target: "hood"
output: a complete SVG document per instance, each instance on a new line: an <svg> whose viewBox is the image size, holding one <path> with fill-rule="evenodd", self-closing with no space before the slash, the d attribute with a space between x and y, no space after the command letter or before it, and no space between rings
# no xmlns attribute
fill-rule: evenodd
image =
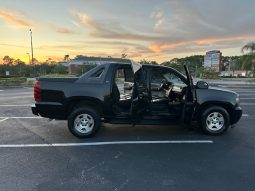
<svg viewBox="0 0 255 191"><path fill-rule="evenodd" d="M196 89L196 91L197 101L201 104L208 101L218 102L222 102L230 104L234 106L234 105L239 104L239 96L236 92L224 89L212 87L207 88L209 89Z"/></svg>
<svg viewBox="0 0 255 191"><path fill-rule="evenodd" d="M229 90L216 87L210 87L207 89L214 91L220 92L224 92L232 94L238 95L236 92Z"/></svg>

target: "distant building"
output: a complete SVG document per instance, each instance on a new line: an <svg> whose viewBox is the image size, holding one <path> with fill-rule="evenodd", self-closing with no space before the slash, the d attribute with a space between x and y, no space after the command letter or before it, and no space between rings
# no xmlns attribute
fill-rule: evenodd
<svg viewBox="0 0 255 191"><path fill-rule="evenodd" d="M222 53L218 50L212 50L214 51L210 51L206 52L205 56L204 57L204 68L210 68L216 71L217 72L221 71L222 65L221 59L222 57Z"/></svg>
<svg viewBox="0 0 255 191"><path fill-rule="evenodd" d="M130 60L126 59L116 58L107 57L109 58L103 57L90 57L82 56L75 59L70 60L68 63L68 68L69 74L77 74L77 70L78 66L83 65L99 65L107 63L130 63Z"/></svg>
<svg viewBox="0 0 255 191"><path fill-rule="evenodd" d="M57 62L58 65L68 67L69 63L67 62Z"/></svg>

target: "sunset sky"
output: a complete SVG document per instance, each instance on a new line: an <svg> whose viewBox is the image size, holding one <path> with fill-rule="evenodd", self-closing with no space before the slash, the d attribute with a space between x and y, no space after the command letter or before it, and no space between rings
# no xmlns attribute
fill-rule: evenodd
<svg viewBox="0 0 255 191"><path fill-rule="evenodd" d="M33 29L34 57L41 61L51 58L61 60L67 53L72 58L79 54L91 56L105 56L120 57L122 53L126 53L129 58L136 60L146 59L161 62L177 57L181 57L198 54L203 54L207 51L217 49L222 51L224 55L241 55L240 48L249 41L255 40L255 0L45 0L41 1L33 0L0 0L0 59L7 55L14 58L19 58L28 63L28 58L27 53L30 52L30 39L28 29Z"/></svg>

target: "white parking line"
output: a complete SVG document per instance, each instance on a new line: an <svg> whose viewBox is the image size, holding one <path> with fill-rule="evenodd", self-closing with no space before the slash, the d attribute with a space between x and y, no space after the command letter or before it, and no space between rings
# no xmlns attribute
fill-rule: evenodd
<svg viewBox="0 0 255 191"><path fill-rule="evenodd" d="M255 104L255 103L245 103L241 102L240 105L243 106L254 106Z"/></svg>
<svg viewBox="0 0 255 191"><path fill-rule="evenodd" d="M233 91L244 92L248 91L253 92L255 91L255 88L250 88L252 89L229 89Z"/></svg>
<svg viewBox="0 0 255 191"><path fill-rule="evenodd" d="M33 95L33 92L17 92L13 93L6 93L0 95L2 96L11 96L24 95Z"/></svg>
<svg viewBox="0 0 255 191"><path fill-rule="evenodd" d="M2 118L4 119L0 119L0 122L2 122L8 119L9 118Z"/></svg>
<svg viewBox="0 0 255 191"><path fill-rule="evenodd" d="M173 140L171 141L122 141L104 142L96 142L78 143L61 143L43 144L10 144L0 145L0 148L11 148L30 147L65 147L84 146L93 146L112 145L117 145L136 144L211 144L214 142L211 140Z"/></svg>
<svg viewBox="0 0 255 191"><path fill-rule="evenodd" d="M249 117L249 114L242 114L242 117Z"/></svg>
<svg viewBox="0 0 255 191"><path fill-rule="evenodd" d="M240 96L254 96L255 94L255 93L251 94L243 93L239 93Z"/></svg>
<svg viewBox="0 0 255 191"><path fill-rule="evenodd" d="M19 96L13 96L15 97L7 96L0 96L0 99L19 99L28 98L32 98L35 96L31 95L27 96L21 95Z"/></svg>
<svg viewBox="0 0 255 191"><path fill-rule="evenodd" d="M0 107L29 107L33 105L34 104L28 104L30 105L26 104L28 105L0 105Z"/></svg>
<svg viewBox="0 0 255 191"><path fill-rule="evenodd" d="M239 98L242 100L246 100L249 99L247 100L251 99L255 99L255 98Z"/></svg>
<svg viewBox="0 0 255 191"><path fill-rule="evenodd" d="M0 117L0 119L6 118L11 119L39 119L43 117L38 117L40 116L36 117Z"/></svg>

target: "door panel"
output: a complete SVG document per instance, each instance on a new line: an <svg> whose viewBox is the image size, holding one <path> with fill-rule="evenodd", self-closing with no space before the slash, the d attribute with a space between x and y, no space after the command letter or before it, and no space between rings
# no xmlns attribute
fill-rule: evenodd
<svg viewBox="0 0 255 191"><path fill-rule="evenodd" d="M134 75L134 89L132 97L131 112L131 116L133 123L134 124L135 124L141 119L142 119L148 108L149 104L149 94L147 85L146 80L147 80L146 76L146 72L141 67Z"/></svg>
<svg viewBox="0 0 255 191"><path fill-rule="evenodd" d="M187 81L188 85L185 97L185 99L182 110L182 115L181 117L183 122L185 123L189 123L192 119L194 111L194 105L195 105L194 101L195 101L193 93L194 90L193 85L193 80L191 75L189 71L187 66L185 64L184 67L187 78Z"/></svg>

